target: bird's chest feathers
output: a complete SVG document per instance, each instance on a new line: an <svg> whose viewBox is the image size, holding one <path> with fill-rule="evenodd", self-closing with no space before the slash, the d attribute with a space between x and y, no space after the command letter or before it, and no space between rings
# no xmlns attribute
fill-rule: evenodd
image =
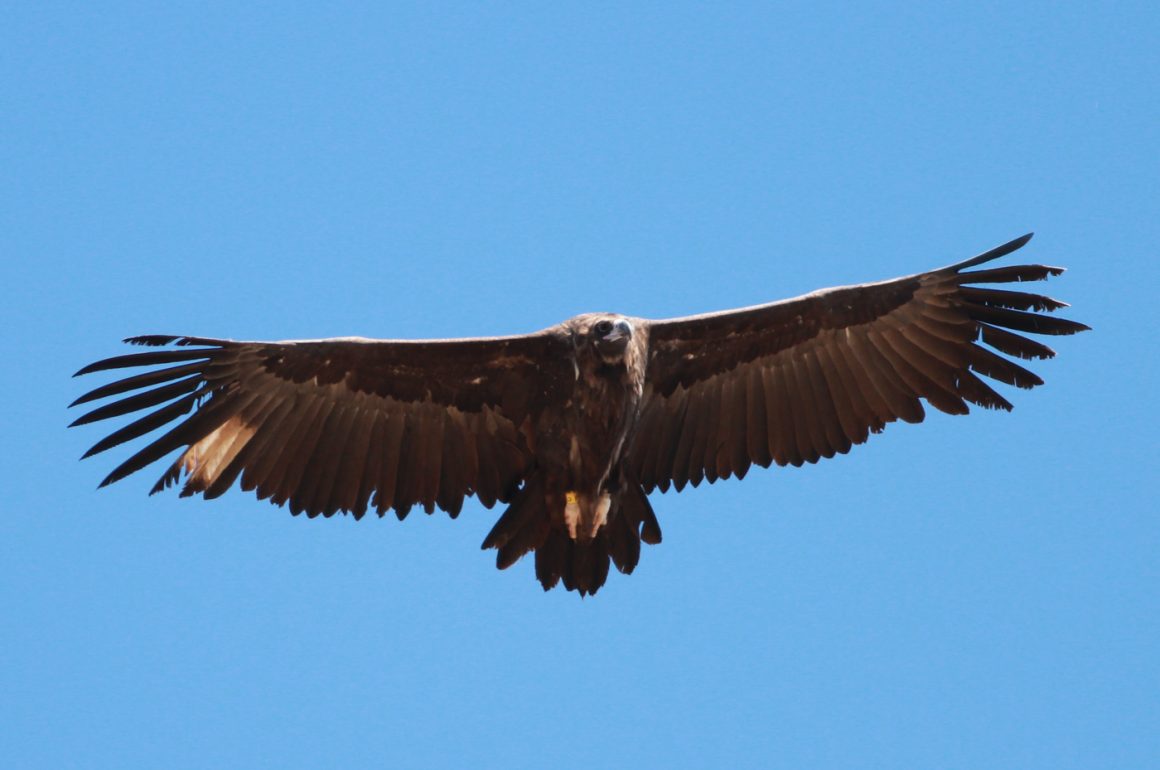
<svg viewBox="0 0 1160 770"><path fill-rule="evenodd" d="M643 377L634 375L632 367L622 364L612 365L589 360L578 367L572 395L562 425L567 441L569 474L576 485L598 488L603 484L621 453L637 413L643 387Z"/></svg>
<svg viewBox="0 0 1160 770"><path fill-rule="evenodd" d="M635 415L643 389L642 378L634 376L632 369L623 364L609 365L601 363L595 363L580 369L577 376L571 405L577 428L589 427L593 433L620 433Z"/></svg>

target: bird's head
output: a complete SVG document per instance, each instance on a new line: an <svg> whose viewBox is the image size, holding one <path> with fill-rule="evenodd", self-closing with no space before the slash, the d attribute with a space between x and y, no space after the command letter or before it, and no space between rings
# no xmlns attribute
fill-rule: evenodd
<svg viewBox="0 0 1160 770"><path fill-rule="evenodd" d="M622 362L634 331L632 324L621 316L610 315L594 317L588 327L588 338L595 351L603 362L610 365Z"/></svg>

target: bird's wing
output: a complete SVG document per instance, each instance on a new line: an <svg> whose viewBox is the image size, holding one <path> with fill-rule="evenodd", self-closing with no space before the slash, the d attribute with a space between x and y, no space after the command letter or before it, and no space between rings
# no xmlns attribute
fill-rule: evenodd
<svg viewBox="0 0 1160 770"><path fill-rule="evenodd" d="M184 447L183 451L153 488L154 493L186 477L182 495L203 493L208 499L222 494L240 475L242 488L312 515L349 511L360 517L371 506L381 515L392 507L401 518L416 503L431 512L436 505L456 516L466 495L475 495L488 507L512 495L530 463L533 438L526 424L557 392L561 374L572 380L565 339L556 329L519 337L433 341L380 341L355 338L275 343L158 336L130 338L127 342L166 349L114 357L87 366L77 374L144 366L145 371L95 389L77 400L74 405L112 397L117 399L80 417L74 426L143 410L148 413L96 443L86 457L178 422L111 472L101 486L120 479Z"/></svg>
<svg viewBox="0 0 1160 770"><path fill-rule="evenodd" d="M989 408L1012 409L978 374L1026 389L1043 383L1038 376L998 353L1021 359L1051 358L1053 350L1018 333L1061 335L1088 329L1084 324L1040 314L1066 305L1038 294L978 286L1039 280L1064 272L1059 268L1031 264L963 272L1013 252L1031 239L1029 234L967 261L938 270L879 283L830 289L772 304L719 313L653 322L650 326L650 358L641 417L629 457L630 467L647 490L744 475L752 463L800 464L843 453L896 419L919 423L925 415L920 399L947 413L968 413L967 401Z"/></svg>

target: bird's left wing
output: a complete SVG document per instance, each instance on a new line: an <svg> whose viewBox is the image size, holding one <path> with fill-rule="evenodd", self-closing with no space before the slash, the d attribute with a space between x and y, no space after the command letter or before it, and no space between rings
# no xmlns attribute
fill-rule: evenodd
<svg viewBox="0 0 1160 770"><path fill-rule="evenodd" d="M184 449L153 488L154 493L186 477L182 494L220 495L241 476L241 487L279 504L289 502L292 512L330 515L341 509L360 516L372 505L380 515L392 507L401 518L416 503L431 512L436 505L456 516L466 495L475 495L488 507L513 495L529 464L533 448L528 422L558 391L561 376L574 376L565 356L569 344L556 328L532 335L479 339L420 341L385 341L354 338L278 343L156 336L129 338L131 344L165 348L106 359L87 366L77 374L144 366L145 371L94 389L72 404L117 398L77 419L74 426L146 410L146 414L112 433L88 450L87 457L178 422L166 432L130 457L105 478L101 486L125 477L179 449Z"/></svg>
<svg viewBox="0 0 1160 770"><path fill-rule="evenodd" d="M1037 264L964 271L1010 253L1028 242L1030 234L969 260L942 269L879 283L830 289L789 300L746 309L654 322L649 326L649 362L641 417L628 460L631 470L648 491L744 475L752 463L800 465L845 452L896 419L919 423L925 415L920 399L947 413L967 413L967 403L1009 410L1012 405L976 375L1027 388L1043 383L1038 376L995 352L1023 359L1052 358L1053 350L1016 332L1068 335L1089 328L1079 323L1028 311L1053 311L1065 304L1037 294L975 285L1042 280L1063 270Z"/></svg>

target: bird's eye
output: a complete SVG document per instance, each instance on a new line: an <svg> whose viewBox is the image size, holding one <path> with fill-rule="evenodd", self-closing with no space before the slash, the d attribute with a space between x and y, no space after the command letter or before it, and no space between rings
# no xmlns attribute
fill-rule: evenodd
<svg viewBox="0 0 1160 770"><path fill-rule="evenodd" d="M594 328L597 333L601 335L606 335L612 331L613 327L613 323L608 320L604 320L597 323Z"/></svg>

